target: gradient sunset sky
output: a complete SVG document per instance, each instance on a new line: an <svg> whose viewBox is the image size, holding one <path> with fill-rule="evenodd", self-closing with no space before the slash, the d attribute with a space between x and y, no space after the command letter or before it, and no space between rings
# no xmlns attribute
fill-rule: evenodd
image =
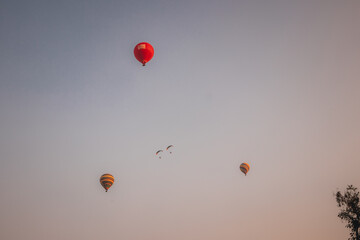
<svg viewBox="0 0 360 240"><path fill-rule="evenodd" d="M109 239L144 240L258 240L262 239L289 240L347 239L349 232L337 217L338 210L333 194L351 183L360 189L360 0L231 0L134 1L96 0L60 1L44 0L20 1L0 0L0 240L90 240ZM133 56L134 45L143 41L151 43L156 51L154 57L144 68ZM106 194L98 179L105 173L110 173L116 178L113 187ZM173 154L165 153L160 160L154 153L170 144L175 146ZM242 162L250 163L251 168L246 178L238 169Z"/></svg>

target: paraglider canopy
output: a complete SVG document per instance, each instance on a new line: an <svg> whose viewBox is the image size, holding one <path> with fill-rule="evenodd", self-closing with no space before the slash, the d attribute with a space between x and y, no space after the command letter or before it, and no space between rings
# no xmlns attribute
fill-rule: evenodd
<svg viewBox="0 0 360 240"><path fill-rule="evenodd" d="M162 151L164 150L158 150L156 153L156 155L159 155L160 160L161 158L161 157L160 153L164 152Z"/></svg>
<svg viewBox="0 0 360 240"><path fill-rule="evenodd" d="M171 145L169 145L166 149L167 151L171 148L175 146ZM172 153L170 149L170 155Z"/></svg>
<svg viewBox="0 0 360 240"><path fill-rule="evenodd" d="M104 188L106 191L107 192L109 188L113 185L114 181L114 177L110 174L103 174L100 178L100 183Z"/></svg>
<svg viewBox="0 0 360 240"><path fill-rule="evenodd" d="M154 54L154 49L151 44L150 44L146 42L142 42L138 44L137 44L134 49L134 54L136 59L145 66L145 64L151 60Z"/></svg>

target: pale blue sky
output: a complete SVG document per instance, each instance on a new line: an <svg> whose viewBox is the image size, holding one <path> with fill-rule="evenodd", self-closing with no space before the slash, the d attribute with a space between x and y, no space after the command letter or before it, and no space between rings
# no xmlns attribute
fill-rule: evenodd
<svg viewBox="0 0 360 240"><path fill-rule="evenodd" d="M137 240L151 239L162 240L195 240L322 239L335 240L348 238L348 231L337 217L337 208L333 193L351 183L360 188L360 66L360 2L356 0L267 1L7 1L1 0L0 8L0 238L9 240L74 239L99 239L103 238ZM133 56L133 47L142 40L151 43L156 51L154 57L144 68ZM107 194L101 187L98 178L104 173L112 173L117 180ZM156 150L175 144L174 154L165 154L160 161L155 155ZM243 176L238 168L243 161L252 165L248 176Z"/></svg>

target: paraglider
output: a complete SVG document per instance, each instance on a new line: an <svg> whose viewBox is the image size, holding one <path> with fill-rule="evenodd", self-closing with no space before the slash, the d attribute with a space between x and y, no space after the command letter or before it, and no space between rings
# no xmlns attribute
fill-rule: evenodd
<svg viewBox="0 0 360 240"><path fill-rule="evenodd" d="M114 181L114 177L110 174L103 174L100 178L100 183L104 188L106 191L107 192L109 188L113 185Z"/></svg>
<svg viewBox="0 0 360 240"><path fill-rule="evenodd" d="M171 145L169 145L166 149L167 151L171 148L175 146ZM171 150L170 149L170 154L172 154Z"/></svg>
<svg viewBox="0 0 360 240"><path fill-rule="evenodd" d="M240 166L241 173L242 171L245 175L245 177L247 173L250 169L250 165L247 163L242 163Z"/></svg>
<svg viewBox="0 0 360 240"><path fill-rule="evenodd" d="M158 155L160 160L161 158L161 153L164 151L162 150L158 150L156 153L157 157Z"/></svg>
<svg viewBox="0 0 360 240"><path fill-rule="evenodd" d="M145 66L145 64L151 60L154 54L154 49L151 44L150 44L146 42L142 42L138 44L137 44L134 49L134 54L136 59Z"/></svg>

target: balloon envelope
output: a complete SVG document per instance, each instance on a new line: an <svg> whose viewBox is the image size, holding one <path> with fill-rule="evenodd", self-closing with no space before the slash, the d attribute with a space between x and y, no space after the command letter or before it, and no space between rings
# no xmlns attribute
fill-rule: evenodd
<svg viewBox="0 0 360 240"><path fill-rule="evenodd" d="M134 49L134 54L136 59L145 66L145 64L151 60L154 54L154 50L151 44L150 44L146 42L142 42L138 44L137 44Z"/></svg>
<svg viewBox="0 0 360 240"><path fill-rule="evenodd" d="M243 163L240 165L240 169L245 175L245 177L247 173L250 169L250 167L248 163Z"/></svg>
<svg viewBox="0 0 360 240"><path fill-rule="evenodd" d="M103 174L100 178L100 183L104 188L106 191L107 192L109 188L113 185L114 181L114 177L110 174Z"/></svg>

